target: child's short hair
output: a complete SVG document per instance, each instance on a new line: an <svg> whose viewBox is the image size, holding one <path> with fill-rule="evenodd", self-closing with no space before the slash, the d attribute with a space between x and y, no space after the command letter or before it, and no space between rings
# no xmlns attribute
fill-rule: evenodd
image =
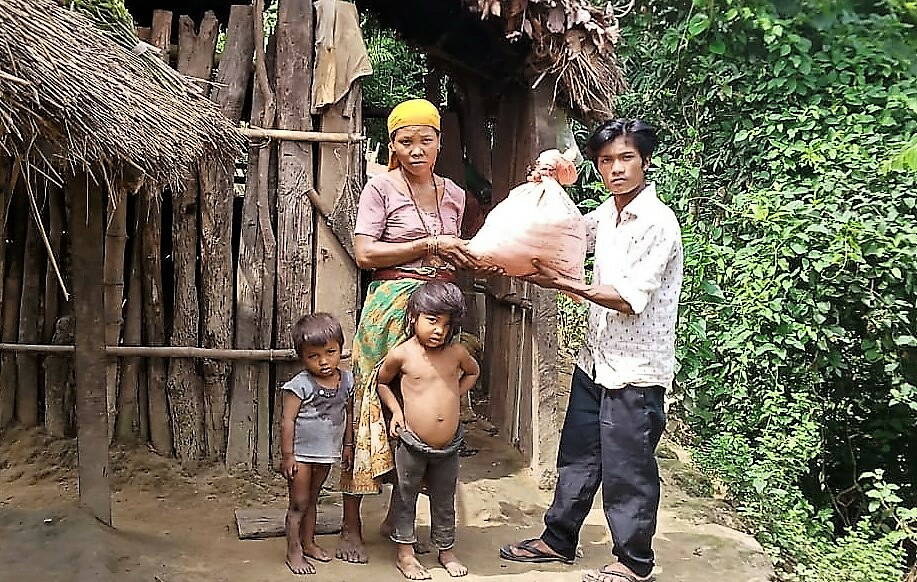
<svg viewBox="0 0 917 582"><path fill-rule="evenodd" d="M298 356L302 359L306 346L322 346L332 340L337 341L340 347L343 348L344 338L341 324L334 316L328 313L317 313L304 316L297 321L292 330L292 336L294 348Z"/></svg>
<svg viewBox="0 0 917 582"><path fill-rule="evenodd" d="M451 283L434 280L423 284L412 293L408 301L407 312L408 322L411 333L414 334L414 323L419 315L423 314L436 315L450 315L450 329L446 341L450 341L459 333L462 319L465 313L465 303L463 294L457 286Z"/></svg>

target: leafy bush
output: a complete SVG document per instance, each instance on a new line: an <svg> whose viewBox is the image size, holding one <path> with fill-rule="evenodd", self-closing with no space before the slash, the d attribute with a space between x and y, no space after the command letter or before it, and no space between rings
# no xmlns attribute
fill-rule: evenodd
<svg viewBox="0 0 917 582"><path fill-rule="evenodd" d="M659 187L682 221L686 261L677 348L681 366L674 395L676 412L693 428L697 461L729 486L732 498L772 556L784 580L897 580L902 572L905 547L913 549L917 470L913 457L917 439L917 302L915 296L917 237L914 154L917 112L915 35L902 3L824 1L698 0L694 2L649 0L627 22L622 51L633 89L618 102L621 115L644 118L660 126L664 146L655 158ZM576 191L585 210L603 199L593 182ZM562 303L568 321L582 310Z"/></svg>

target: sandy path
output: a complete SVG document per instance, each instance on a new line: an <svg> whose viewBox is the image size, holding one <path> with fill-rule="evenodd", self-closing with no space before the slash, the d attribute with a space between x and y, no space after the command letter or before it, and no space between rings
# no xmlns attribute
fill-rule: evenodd
<svg viewBox="0 0 917 582"><path fill-rule="evenodd" d="M181 475L173 463L145 451L114 451L113 531L100 525L75 509L76 482L72 467L72 443L51 443L36 433L12 433L19 442L0 446L0 581L119 581L182 582L213 581L254 582L296 579L283 564L284 540L238 541L231 511L240 505L284 505L285 490L281 479L233 478L214 471L190 477ZM583 558L574 567L512 564L497 559L497 549L501 544L540 534L542 514L550 500L549 492L539 491L510 448L480 431L471 431L469 439L480 454L463 459L458 504L459 526L457 551L471 571L466 581L579 581L581 568L596 568L609 558L609 539L599 499L584 528L582 539ZM770 568L753 539L718 525L706 524L703 504L668 486L655 545L660 564L656 573L659 582L727 580L731 582L765 582ZM304 579L326 582L395 582L404 580L391 564L391 544L377 533L387 501L381 496L367 499L363 515L370 557L369 565L318 564L318 574ZM431 554L421 558L432 570L433 580L450 580ZM340 512L339 495L328 495L323 510L334 513ZM425 535L428 511L425 498L418 510ZM336 536L323 536L318 543L333 552Z"/></svg>

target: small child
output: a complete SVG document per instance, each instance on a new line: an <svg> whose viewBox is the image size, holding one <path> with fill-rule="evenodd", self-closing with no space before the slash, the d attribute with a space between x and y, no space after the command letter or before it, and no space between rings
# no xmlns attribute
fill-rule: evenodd
<svg viewBox="0 0 917 582"><path fill-rule="evenodd" d="M432 281L418 288L409 298L407 314L412 337L388 353L378 373L378 387L380 398L391 412L390 434L399 439L394 452L398 495L393 496L393 531L390 538L397 543L396 566L406 578L413 580L431 579L431 575L419 562L414 554L416 505L418 493L424 480L430 497L431 519L431 540L439 551L439 561L452 577L464 576L468 570L453 553L456 526L454 501L459 465L458 451L464 439L460 424L460 398L473 387L480 373L478 364L461 344L452 342L458 331L465 307L461 291L454 284ZM404 409L388 385L399 375Z"/></svg>
<svg viewBox="0 0 917 582"><path fill-rule="evenodd" d="M294 326L292 333L295 350L305 369L282 386L282 411L281 434L282 472L288 481L289 503L286 520L287 552L286 564L294 574L314 574L315 568L308 558L328 563L332 558L315 542L316 507L322 485L332 464L340 462L347 468L353 459L352 399L354 382L351 372L339 368L344 338L340 323L329 313L318 313L302 317Z"/></svg>

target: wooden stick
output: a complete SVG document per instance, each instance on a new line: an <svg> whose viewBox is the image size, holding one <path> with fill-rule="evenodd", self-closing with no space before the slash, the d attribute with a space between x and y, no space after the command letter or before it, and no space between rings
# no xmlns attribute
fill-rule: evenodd
<svg viewBox="0 0 917 582"><path fill-rule="evenodd" d="M123 324L122 311L124 295L124 276L127 235L127 189L123 183L109 184L109 194L107 202L106 225L104 243L104 268L103 283L105 299L104 319L105 341L106 345L117 345L121 337ZM109 428L109 440L113 438L116 419L118 414L118 391L120 370L118 361L108 361L106 371L106 397Z"/></svg>
<svg viewBox="0 0 917 582"><path fill-rule="evenodd" d="M197 358L237 360L287 362L298 360L293 349L245 349L229 348L225 349L193 347L189 346L143 346L109 345L104 347L106 355L110 357L184 358ZM0 343L0 352L60 354L66 355L74 353L74 345L46 344ZM346 359L350 357L351 353L345 350L342 354L342 358Z"/></svg>
<svg viewBox="0 0 917 582"><path fill-rule="evenodd" d="M321 142L330 143L349 143L365 141L366 136L356 133L325 132L317 131L305 131L274 129L265 129L258 127L251 127L247 128L240 128L240 132L244 135L250 138L265 139L275 139L283 141Z"/></svg>

